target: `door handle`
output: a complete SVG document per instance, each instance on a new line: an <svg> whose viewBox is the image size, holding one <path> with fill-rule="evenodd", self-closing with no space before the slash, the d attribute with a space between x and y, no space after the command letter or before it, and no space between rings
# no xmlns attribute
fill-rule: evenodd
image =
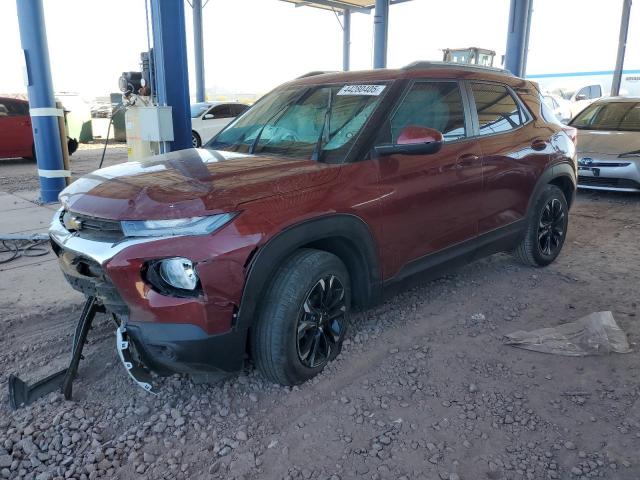
<svg viewBox="0 0 640 480"><path fill-rule="evenodd" d="M478 155L472 154L465 154L458 157L456 163L457 167L460 168L466 166L470 166L475 164L479 161L480 157Z"/></svg>
<svg viewBox="0 0 640 480"><path fill-rule="evenodd" d="M536 139L531 143L531 148L536 151L540 151L545 150L547 146L547 142L545 140L541 139Z"/></svg>

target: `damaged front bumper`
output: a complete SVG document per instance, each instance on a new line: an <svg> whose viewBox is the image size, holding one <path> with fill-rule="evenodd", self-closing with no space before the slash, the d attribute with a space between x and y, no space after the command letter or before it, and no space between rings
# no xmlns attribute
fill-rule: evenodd
<svg viewBox="0 0 640 480"><path fill-rule="evenodd" d="M246 348L246 332L233 327L234 306L232 302L220 300L214 287L199 298L180 298L167 296L150 288L145 282L142 273L145 263L151 259L174 255L185 255L185 250L195 251L186 238L126 238L117 242L83 238L63 227L60 210L53 219L50 230L51 243L65 277L72 287L86 295L95 297L109 312L117 315L121 326L116 333L118 353L129 375L146 391L153 391L151 379L145 367L161 375L175 373L235 372L243 367ZM201 263L204 273L214 271L219 275L229 271L229 262L213 265L211 261ZM225 285L213 278L212 285Z"/></svg>

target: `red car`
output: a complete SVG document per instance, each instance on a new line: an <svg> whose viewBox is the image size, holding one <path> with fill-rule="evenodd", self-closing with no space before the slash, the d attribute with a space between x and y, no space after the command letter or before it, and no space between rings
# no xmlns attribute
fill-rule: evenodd
<svg viewBox="0 0 640 480"><path fill-rule="evenodd" d="M268 379L290 386L311 378L339 353L353 307L363 308L377 299L388 287L419 272L471 261L496 252L513 251L518 259L533 267L551 264L563 246L576 186L575 130L560 124L546 107L536 85L496 69L433 63L416 63L401 69L314 75L292 81L270 92L201 149L189 149L99 170L76 181L61 194L62 207L51 226L51 242L71 286L95 298L120 321L118 332L142 363L159 373L239 370L248 356Z"/></svg>
<svg viewBox="0 0 640 480"><path fill-rule="evenodd" d="M35 151L32 128L31 119L29 112L29 104L26 100L0 97L0 158L14 158L21 157L29 159L35 159ZM78 148L78 143L76 139L67 137L67 143L69 155L73 154Z"/></svg>
<svg viewBox="0 0 640 480"><path fill-rule="evenodd" d="M35 158L31 119L29 113L29 105L27 101L16 99L0 97L0 158L12 158L16 157Z"/></svg>

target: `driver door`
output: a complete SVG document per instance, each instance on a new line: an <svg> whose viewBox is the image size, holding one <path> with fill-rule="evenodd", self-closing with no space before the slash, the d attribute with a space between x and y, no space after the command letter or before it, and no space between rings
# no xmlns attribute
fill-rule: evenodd
<svg viewBox="0 0 640 480"><path fill-rule="evenodd" d="M408 275L430 261L428 256L476 237L482 194L482 175L481 154L477 139L469 138L472 130L465 95L456 81L415 81L408 89L383 127L375 144L396 143L401 131L408 126L418 126L436 129L443 134L444 144L437 153L416 155L394 154L377 158L383 198L383 250L385 277Z"/></svg>

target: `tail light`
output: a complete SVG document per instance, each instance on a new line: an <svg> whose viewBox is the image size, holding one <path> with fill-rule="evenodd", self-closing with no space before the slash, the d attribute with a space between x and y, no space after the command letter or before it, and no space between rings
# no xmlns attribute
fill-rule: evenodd
<svg viewBox="0 0 640 480"><path fill-rule="evenodd" d="M563 130L575 145L577 144L577 129L573 127L567 126L562 127Z"/></svg>

